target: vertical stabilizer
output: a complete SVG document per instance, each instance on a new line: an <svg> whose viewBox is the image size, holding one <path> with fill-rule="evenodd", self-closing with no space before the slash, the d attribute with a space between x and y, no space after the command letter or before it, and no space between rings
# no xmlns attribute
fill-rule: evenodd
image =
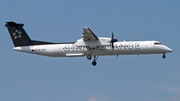
<svg viewBox="0 0 180 101"><path fill-rule="evenodd" d="M5 27L7 27L8 30L10 35L15 47L20 46L27 46L32 45L32 41L31 40L23 28L24 24L18 24L14 22L6 22Z"/></svg>

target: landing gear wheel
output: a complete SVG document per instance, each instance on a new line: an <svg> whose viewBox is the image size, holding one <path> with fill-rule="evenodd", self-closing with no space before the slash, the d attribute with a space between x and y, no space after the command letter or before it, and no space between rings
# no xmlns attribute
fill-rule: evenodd
<svg viewBox="0 0 180 101"><path fill-rule="evenodd" d="M90 55L88 55L87 58L89 60L91 60L92 56Z"/></svg>
<svg viewBox="0 0 180 101"><path fill-rule="evenodd" d="M94 59L92 63L93 66L96 66L97 64L96 60L97 60L99 56L94 56Z"/></svg>
<svg viewBox="0 0 180 101"><path fill-rule="evenodd" d="M166 57L166 55L164 53L162 57L164 60Z"/></svg>
<svg viewBox="0 0 180 101"><path fill-rule="evenodd" d="M94 60L92 63L93 66L96 66L97 64L96 60L95 62Z"/></svg>

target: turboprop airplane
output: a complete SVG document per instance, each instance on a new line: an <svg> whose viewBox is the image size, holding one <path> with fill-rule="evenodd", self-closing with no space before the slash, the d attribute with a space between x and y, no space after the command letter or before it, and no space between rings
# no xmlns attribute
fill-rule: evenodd
<svg viewBox="0 0 180 101"><path fill-rule="evenodd" d="M16 23L12 21L9 22L6 22L5 26L6 26L10 34L12 40L14 44L14 46L13 50L34 54L47 56L54 57L77 57L86 56L88 60L91 60L93 56L92 66L96 66L97 62L96 62L99 56L111 55L117 55L115 56L122 55L130 55L151 54L163 54L162 57L163 59L166 58L166 53L170 53L173 50L157 41L126 41L118 42L118 40L114 38L114 34L112 32L112 36L111 38L105 37L98 37L92 32L90 28L86 27L83 28L82 38L77 40L76 42L57 43L34 40L31 40L24 29L23 28L24 24L18 23Z"/></svg>

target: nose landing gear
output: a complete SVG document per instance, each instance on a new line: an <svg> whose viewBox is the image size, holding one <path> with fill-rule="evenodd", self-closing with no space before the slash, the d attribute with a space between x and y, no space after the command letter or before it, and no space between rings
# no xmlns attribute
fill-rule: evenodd
<svg viewBox="0 0 180 101"><path fill-rule="evenodd" d="M163 59L167 58L166 57L165 52L162 56Z"/></svg>

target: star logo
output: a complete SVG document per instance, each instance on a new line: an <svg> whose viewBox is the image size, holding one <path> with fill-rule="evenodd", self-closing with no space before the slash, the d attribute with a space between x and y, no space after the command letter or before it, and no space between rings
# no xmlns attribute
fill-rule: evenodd
<svg viewBox="0 0 180 101"><path fill-rule="evenodd" d="M18 30L17 30L13 33L14 39L16 39L21 38L21 34L22 32Z"/></svg>

